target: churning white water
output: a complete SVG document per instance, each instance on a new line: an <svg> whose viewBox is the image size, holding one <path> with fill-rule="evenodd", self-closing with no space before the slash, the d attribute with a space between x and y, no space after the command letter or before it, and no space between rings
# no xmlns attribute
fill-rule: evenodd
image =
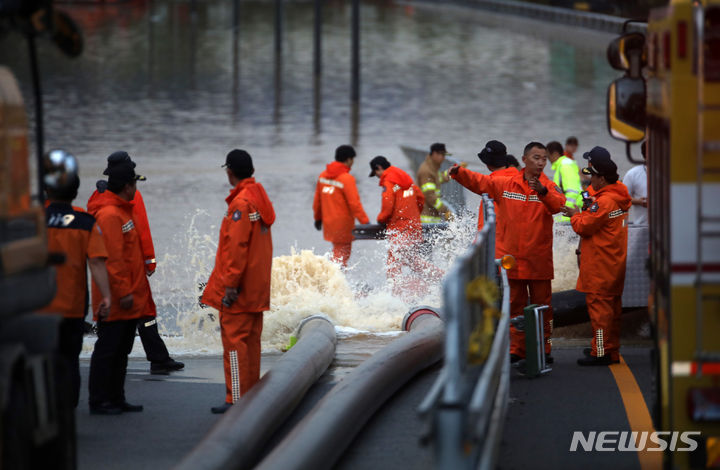
<svg viewBox="0 0 720 470"><path fill-rule="evenodd" d="M412 307L418 305L441 306L441 284L439 280L423 282L421 288L398 295L392 288L402 280L386 278L386 241L355 241L356 248L346 269L331 261L328 253L319 254L307 249L298 251L291 247L290 254L273 257L271 288L271 310L265 313L262 340L263 352L282 350L288 344L291 335L301 320L312 315L324 315L334 323L339 336L398 334L404 314ZM188 219L188 229L174 240L174 252L158 262L158 273L151 278L154 299L158 309L159 328L172 355L214 355L222 353L217 310L199 303L199 298L213 268L218 235L205 232L218 230L209 220L210 213L200 210ZM450 267L458 254L463 253L475 236L474 222L459 219L449 224L449 228L429 241L434 251L427 261L443 272ZM417 274L405 269L400 278L407 278L407 284L416 285ZM92 351L94 337L84 341L83 354L87 357ZM143 356L144 352L138 338L132 356Z"/></svg>

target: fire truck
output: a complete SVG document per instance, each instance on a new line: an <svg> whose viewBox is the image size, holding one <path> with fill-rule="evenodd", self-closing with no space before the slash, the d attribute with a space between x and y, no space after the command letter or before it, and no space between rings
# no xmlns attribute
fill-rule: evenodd
<svg viewBox="0 0 720 470"><path fill-rule="evenodd" d="M71 469L76 467L74 408L64 391L68 384L69 376L57 354L59 315L39 315L32 312L50 303L55 294L55 273L51 263L61 261L48 252L42 195L47 175L58 177L57 171L73 171L71 161L50 162L43 159L42 128L42 103L35 39L49 36L68 56L78 55L82 47L82 39L75 25L67 15L53 10L51 0L0 0L0 34L23 34L27 39L33 82L36 125L37 175L37 196L31 195L29 125L23 97L14 73L0 63L0 469L33 469L48 468Z"/></svg>
<svg viewBox="0 0 720 470"><path fill-rule="evenodd" d="M643 163L632 156L631 143L645 140L647 145L648 195L650 237L648 267L651 278L649 309L655 336L655 372L653 419L657 431L699 431L698 448L692 452L665 452L664 467L669 469L720 468L720 0L672 0L667 7L650 10L646 32L628 32L612 41L608 48L608 60L613 67L625 73L608 88L608 128L612 136L626 142L628 158L635 163Z"/></svg>

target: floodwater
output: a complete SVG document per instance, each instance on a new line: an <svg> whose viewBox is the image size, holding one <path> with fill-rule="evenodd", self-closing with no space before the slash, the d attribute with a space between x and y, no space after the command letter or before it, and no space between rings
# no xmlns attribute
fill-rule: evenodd
<svg viewBox="0 0 720 470"><path fill-rule="evenodd" d="M580 139L580 154L597 144L610 148L623 174L629 167L621 144L610 139L605 126L605 97L608 84L617 75L605 62L605 48L612 36L449 5L363 1L361 8L361 92L357 108L351 104L350 2L328 0L323 6L322 73L318 81L313 74L313 3L285 2L280 55L274 45L275 2L147 0L103 4L71 3L58 5L76 20L85 33L85 52L79 59L66 59L46 41L41 43L40 57L43 76L46 148L61 147L79 158L82 182L77 204L84 205L105 165L105 157L117 149L127 150L149 180L138 184L147 206L158 262L157 274L150 279L162 324L172 354L218 354L221 350L215 312L198 306L199 288L212 270L219 226L229 186L221 166L229 149L244 148L253 156L257 178L265 186L278 214L273 230L275 258L272 309L266 316L263 347L266 351L282 349L299 319L314 313L331 317L342 336L395 334L408 307L419 303L440 306L440 285L428 285L401 298L392 295L384 274L386 248L383 242L359 241L354 244L350 270L343 272L324 257L330 246L313 227L312 202L316 178L341 144L354 144L358 153L353 171L367 213L373 221L381 206L377 180L368 178L368 161L380 153L402 169L409 166L398 145L403 144L424 148L436 141L445 142L455 158L470 162L470 168L487 173L475 155L489 139L503 140L517 157L527 142L561 140L572 134ZM0 39L0 62L13 67L32 111L32 102L26 49L19 36L12 34ZM475 221L472 217L456 222L435 253L434 262L444 270L472 239ZM572 288L575 280L574 242L567 232L556 239L556 289ZM474 212L478 199L468 193L468 205Z"/></svg>

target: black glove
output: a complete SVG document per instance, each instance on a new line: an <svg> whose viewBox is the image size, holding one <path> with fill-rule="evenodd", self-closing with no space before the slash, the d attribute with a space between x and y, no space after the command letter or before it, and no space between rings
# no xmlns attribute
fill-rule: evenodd
<svg viewBox="0 0 720 470"><path fill-rule="evenodd" d="M320 231L322 228L322 221L320 220L316 220L314 223L316 230Z"/></svg>

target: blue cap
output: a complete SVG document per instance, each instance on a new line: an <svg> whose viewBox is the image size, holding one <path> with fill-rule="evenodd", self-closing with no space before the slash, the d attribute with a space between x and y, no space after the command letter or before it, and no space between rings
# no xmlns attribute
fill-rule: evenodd
<svg viewBox="0 0 720 470"><path fill-rule="evenodd" d="M583 158L589 160L591 163L602 160L608 161L612 159L611 158L610 154L604 147L596 146L589 151L583 154Z"/></svg>

